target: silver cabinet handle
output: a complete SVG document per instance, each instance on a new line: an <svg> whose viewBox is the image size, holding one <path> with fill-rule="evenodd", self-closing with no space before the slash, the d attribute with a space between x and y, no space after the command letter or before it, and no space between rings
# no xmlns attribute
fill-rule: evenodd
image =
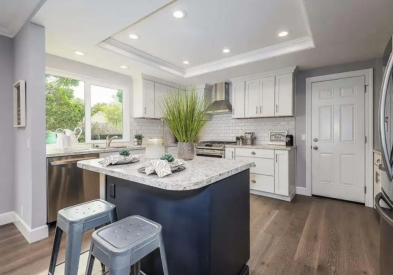
<svg viewBox="0 0 393 275"><path fill-rule="evenodd" d="M275 156L276 164L278 161L278 154L276 154Z"/></svg>
<svg viewBox="0 0 393 275"><path fill-rule="evenodd" d="M262 113L262 107L260 105L260 113Z"/></svg>
<svg viewBox="0 0 393 275"><path fill-rule="evenodd" d="M255 180L251 180L251 183L256 183L256 181Z"/></svg>
<svg viewBox="0 0 393 275"><path fill-rule="evenodd" d="M278 112L278 104L276 104L276 112Z"/></svg>
<svg viewBox="0 0 393 275"><path fill-rule="evenodd" d="M391 164L389 153L391 152L391 148L388 148L387 140L386 136L387 128L385 117L385 106L387 99L387 95L389 87L389 82L392 74L393 68L393 53L392 53L387 64L383 77L381 93L380 97L379 116L379 124L381 143L382 150L381 150L383 162L385 165L386 174L390 182L393 178L393 168ZM390 136L389 139L390 141Z"/></svg>
<svg viewBox="0 0 393 275"><path fill-rule="evenodd" d="M256 115L258 112L258 106L256 106Z"/></svg>
<svg viewBox="0 0 393 275"><path fill-rule="evenodd" d="M144 112L146 115L146 107L144 107Z"/></svg>
<svg viewBox="0 0 393 275"><path fill-rule="evenodd" d="M234 159L234 152L232 150L232 159Z"/></svg>
<svg viewBox="0 0 393 275"><path fill-rule="evenodd" d="M234 116L235 112L235 108L232 108L232 113Z"/></svg>
<svg viewBox="0 0 393 275"><path fill-rule="evenodd" d="M251 155L255 155L257 154L253 151L252 150Z"/></svg>

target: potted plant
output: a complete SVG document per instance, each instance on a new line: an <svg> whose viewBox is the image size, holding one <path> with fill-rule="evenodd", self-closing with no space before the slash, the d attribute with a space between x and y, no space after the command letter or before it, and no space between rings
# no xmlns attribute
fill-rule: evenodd
<svg viewBox="0 0 393 275"><path fill-rule="evenodd" d="M135 137L136 140L137 138L137 143L138 145L142 145L142 141L144 137L142 134L136 134Z"/></svg>
<svg viewBox="0 0 393 275"><path fill-rule="evenodd" d="M130 156L130 151L128 150L123 150L119 152L119 155L123 156L124 160L125 159L129 156Z"/></svg>
<svg viewBox="0 0 393 275"><path fill-rule="evenodd" d="M195 150L194 143L197 139L203 128L207 122L207 112L205 108L205 100L196 93L195 90L185 92L185 91L176 90L165 94L159 104L159 107L162 115L162 119L168 126L178 141L177 153L177 157L181 159L188 160L193 159Z"/></svg>

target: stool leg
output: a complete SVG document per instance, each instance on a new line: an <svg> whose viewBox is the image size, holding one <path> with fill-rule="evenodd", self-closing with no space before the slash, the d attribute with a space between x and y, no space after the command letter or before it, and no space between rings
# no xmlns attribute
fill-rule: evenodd
<svg viewBox="0 0 393 275"><path fill-rule="evenodd" d="M61 242L62 238L63 230L58 227L56 227L54 241L52 252L49 269L48 275L53 275L55 271L57 259Z"/></svg>
<svg viewBox="0 0 393 275"><path fill-rule="evenodd" d="M109 267L109 275L129 275L130 273L130 267L126 267L121 269L117 269Z"/></svg>
<svg viewBox="0 0 393 275"><path fill-rule="evenodd" d="M135 263L132 267L131 274L134 275L140 275L141 267L141 262L139 261Z"/></svg>
<svg viewBox="0 0 393 275"><path fill-rule="evenodd" d="M76 275L78 271L80 252L82 241L83 232L82 227L84 225L77 225L72 228L72 229L68 231L67 240L66 252L65 259L65 268L64 275Z"/></svg>
<svg viewBox="0 0 393 275"><path fill-rule="evenodd" d="M113 223L117 221L117 212L115 207L111 212L110 217L110 223Z"/></svg>
<svg viewBox="0 0 393 275"><path fill-rule="evenodd" d="M106 273L105 272L105 266L102 262L101 265L102 274ZM107 225L107 222L106 224L96 227L95 226L95 230L97 230Z"/></svg>
<svg viewBox="0 0 393 275"><path fill-rule="evenodd" d="M94 245L92 241L89 253L89 256L86 269L86 275L92 275L92 269L93 271L95 257L92 255L93 247Z"/></svg>
<svg viewBox="0 0 393 275"><path fill-rule="evenodd" d="M166 258L166 256L164 244L162 233L162 231L159 235L160 248L160 252L162 264L164 275L169 275L167 263Z"/></svg>

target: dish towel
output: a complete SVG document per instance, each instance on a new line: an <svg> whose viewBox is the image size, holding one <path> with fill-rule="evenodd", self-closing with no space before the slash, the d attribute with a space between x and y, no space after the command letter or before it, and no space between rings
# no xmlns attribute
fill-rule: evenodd
<svg viewBox="0 0 393 275"><path fill-rule="evenodd" d="M119 162L136 162L140 160L140 156L142 155L132 155L124 157L125 156L117 155L112 155L108 157L107 157L100 161L98 162L104 166L114 165L115 164Z"/></svg>
<svg viewBox="0 0 393 275"><path fill-rule="evenodd" d="M181 159L177 159L170 163L166 160L154 159L155 160L150 160L150 166L149 164L146 168L145 166L145 171L146 175L149 175L155 172L157 173L157 174L160 178L172 174L172 170L173 171L177 170L180 167L185 165L185 161Z"/></svg>

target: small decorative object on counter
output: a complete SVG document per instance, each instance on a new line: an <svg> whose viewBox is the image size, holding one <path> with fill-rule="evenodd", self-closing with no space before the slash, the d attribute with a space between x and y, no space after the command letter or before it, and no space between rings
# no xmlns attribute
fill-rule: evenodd
<svg viewBox="0 0 393 275"><path fill-rule="evenodd" d="M164 144L163 146L164 141L162 137L149 137L145 140L147 141L146 147L145 156L147 159L157 159L161 158L161 156L165 154L165 149Z"/></svg>
<svg viewBox="0 0 393 275"><path fill-rule="evenodd" d="M269 145L280 145L284 146L286 145L286 141L287 131L270 131L269 134Z"/></svg>
<svg viewBox="0 0 393 275"><path fill-rule="evenodd" d="M243 146L244 142L244 136L240 136L239 139L239 145L242 146Z"/></svg>
<svg viewBox="0 0 393 275"><path fill-rule="evenodd" d="M170 154L166 154L164 155L159 159L164 160L166 160L170 163L174 161L175 160L173 156Z"/></svg>
<svg viewBox="0 0 393 275"><path fill-rule="evenodd" d="M137 140L137 145L142 145L142 141L144 137L142 134L136 134L135 137Z"/></svg>
<svg viewBox="0 0 393 275"><path fill-rule="evenodd" d="M286 146L288 147L292 147L294 144L294 136L292 135L286 135Z"/></svg>
<svg viewBox="0 0 393 275"><path fill-rule="evenodd" d="M130 156L130 151L125 149L125 150L120 151L119 154L120 155L124 157L125 158L129 156Z"/></svg>
<svg viewBox="0 0 393 275"><path fill-rule="evenodd" d="M254 140L257 138L255 137L253 132L246 132L245 135L245 139L243 141L243 145L252 145L254 144Z"/></svg>
<svg viewBox="0 0 393 275"><path fill-rule="evenodd" d="M170 163L166 160L150 160L149 164L145 167L142 167L138 169L139 172L148 175L153 175L157 174L160 178L169 175L173 173L182 171L186 169L185 166L185 161L181 159L177 159ZM168 171L167 165L168 165L169 165L171 172L170 174ZM165 170L165 172L164 172L160 170Z"/></svg>
<svg viewBox="0 0 393 275"><path fill-rule="evenodd" d="M129 156L122 155L118 154L120 155L112 155L101 160L98 162L104 166L115 165L121 165L134 163L139 161L141 156L142 155L127 155ZM126 151L128 150L124 150L121 152Z"/></svg>
<svg viewBox="0 0 393 275"><path fill-rule="evenodd" d="M138 141L135 137L134 139L134 146L137 146L138 145Z"/></svg>

